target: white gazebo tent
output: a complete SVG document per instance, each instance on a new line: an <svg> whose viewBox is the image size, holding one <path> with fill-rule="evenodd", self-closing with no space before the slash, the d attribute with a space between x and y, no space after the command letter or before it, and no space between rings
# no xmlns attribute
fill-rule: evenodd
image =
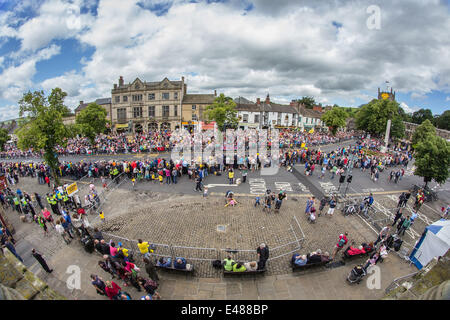
<svg viewBox="0 0 450 320"><path fill-rule="evenodd" d="M410 256L410 261L414 263L419 270L428 264L432 259L436 257L445 255L450 247L450 221L448 220L442 219L426 227L424 232L419 240L416 244Z"/></svg>

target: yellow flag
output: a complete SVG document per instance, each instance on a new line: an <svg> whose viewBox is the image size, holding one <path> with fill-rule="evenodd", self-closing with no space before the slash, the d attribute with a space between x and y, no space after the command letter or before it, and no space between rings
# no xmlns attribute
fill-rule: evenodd
<svg viewBox="0 0 450 320"><path fill-rule="evenodd" d="M305 147L305 143L302 143L301 146L301 148L304 148Z"/></svg>
<svg viewBox="0 0 450 320"><path fill-rule="evenodd" d="M308 132L312 134L313 132L314 134L314 128L313 128Z"/></svg>

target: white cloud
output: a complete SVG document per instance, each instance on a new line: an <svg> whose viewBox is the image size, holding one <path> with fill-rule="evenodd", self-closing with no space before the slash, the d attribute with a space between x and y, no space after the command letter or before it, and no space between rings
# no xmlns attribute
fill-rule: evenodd
<svg viewBox="0 0 450 320"><path fill-rule="evenodd" d="M22 96L24 92L33 89L34 85L31 79L32 79L36 72L36 63L40 61L47 60L60 53L60 46L53 45L41 50L21 62L17 65L13 65L3 69L3 71L0 75L1 80L0 83L0 98L13 102L17 102ZM6 116L10 114L11 107L17 110L16 114L13 118L17 117L18 107L9 105L6 107L0 107L0 119L7 120Z"/></svg>
<svg viewBox="0 0 450 320"><path fill-rule="evenodd" d="M54 39L65 39L74 37L88 25L92 18L89 14L81 14L79 8L83 1L81 0L75 0L71 3L67 1L59 0L48 0L39 8L37 16L27 21L18 29L17 36L21 41L21 51L29 50L34 51L46 46Z"/></svg>
<svg viewBox="0 0 450 320"><path fill-rule="evenodd" d="M16 30L6 23L14 17L0 18L0 33L22 40L21 52L13 58L22 59L31 52L48 47L54 39L77 38L81 45L93 46L96 52L90 57L81 59L82 69L64 73L38 84L30 83L35 71L35 64L23 62L18 76L12 71L7 74L12 80L5 83L16 83L20 77L25 85L18 88L35 86L49 89L58 85L69 93L67 104L77 105L79 100L89 101L97 98L110 96L110 91L121 74L128 83L137 77L149 81L158 81L165 77L176 80L186 76L189 92L221 92L234 97L241 95L253 100L257 97L264 98L269 91L272 101L281 102L305 95L315 96L318 101L332 104L337 100L354 104L360 100L369 101L376 95L377 87L387 79L397 92L412 93L412 98L421 98L435 90L445 90L450 87L450 41L448 34L450 19L445 5L438 1L401 0L380 6L382 11L382 30L370 30L366 27L368 0L325 2L308 0L300 2L290 1L253 0L254 9L243 16L243 10L250 2L231 0L226 3L191 3L181 0L175 0L167 14L160 16L139 7L136 0L100 0L95 18L88 13L81 15L80 28L70 28L67 23L67 14L71 4L65 0L47 0L37 10L38 16L27 21ZM146 6L166 4L169 0L146 1ZM334 20L343 25L338 31L332 24ZM17 94L18 89L11 85L13 96ZM0 89L10 89L0 84ZM82 0L77 0L74 4L81 4Z"/></svg>
<svg viewBox="0 0 450 320"><path fill-rule="evenodd" d="M446 99L446 101L450 101L450 96L447 96Z"/></svg>
<svg viewBox="0 0 450 320"><path fill-rule="evenodd" d="M412 108L408 106L405 102L401 102L400 105L401 108L407 113L412 113L419 110L421 108L417 107L414 107Z"/></svg>

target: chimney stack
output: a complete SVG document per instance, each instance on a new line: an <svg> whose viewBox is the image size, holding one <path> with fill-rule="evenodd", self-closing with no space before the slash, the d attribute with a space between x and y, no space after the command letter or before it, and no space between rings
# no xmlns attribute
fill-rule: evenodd
<svg viewBox="0 0 450 320"><path fill-rule="evenodd" d="M124 81L122 76L120 76L119 81L119 87L124 85Z"/></svg>
<svg viewBox="0 0 450 320"><path fill-rule="evenodd" d="M260 98L257 98L257 105L260 105Z"/></svg>
<svg viewBox="0 0 450 320"><path fill-rule="evenodd" d="M265 101L266 104L270 104L270 98L268 93Z"/></svg>
<svg viewBox="0 0 450 320"><path fill-rule="evenodd" d="M184 82L184 76L181 77L183 84Z"/></svg>
<svg viewBox="0 0 450 320"><path fill-rule="evenodd" d="M83 105L84 103L84 101L82 99L80 102L80 105Z"/></svg>
<svg viewBox="0 0 450 320"><path fill-rule="evenodd" d="M217 92L215 88L214 92L214 96L217 96Z"/></svg>
<svg viewBox="0 0 450 320"><path fill-rule="evenodd" d="M114 89L117 89L117 84L114 84Z"/></svg>

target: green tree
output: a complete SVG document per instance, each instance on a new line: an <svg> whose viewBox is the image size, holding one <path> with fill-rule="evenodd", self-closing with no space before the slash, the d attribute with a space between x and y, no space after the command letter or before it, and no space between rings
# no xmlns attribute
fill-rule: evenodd
<svg viewBox="0 0 450 320"><path fill-rule="evenodd" d="M347 126L346 125L346 120L349 116L347 112L342 108L338 107L333 107L332 109L325 112L321 119L327 126L331 128L331 131L334 136L339 128Z"/></svg>
<svg viewBox="0 0 450 320"><path fill-rule="evenodd" d="M4 147L6 143L6 142L10 140L10 137L8 133L8 130L4 129L5 128L0 128L0 150L3 151L4 151Z"/></svg>
<svg viewBox="0 0 450 320"><path fill-rule="evenodd" d="M433 117L432 113L430 109L423 109L423 108L417 111L412 114L412 122L417 124L421 124L426 120L428 120L433 121Z"/></svg>
<svg viewBox="0 0 450 320"><path fill-rule="evenodd" d="M405 128L402 122L402 120L399 114L399 105L396 101L372 99L372 101L360 108L356 115L356 125L359 130L363 130L375 135L382 136L385 132L388 119L391 119L391 136L394 138L399 138L403 137Z"/></svg>
<svg viewBox="0 0 450 320"><path fill-rule="evenodd" d="M238 123L236 104L231 97L226 97L222 92L215 100L213 104L206 107L205 114L209 121L215 121L219 130L223 131L224 127L229 128L236 128Z"/></svg>
<svg viewBox="0 0 450 320"><path fill-rule="evenodd" d="M76 116L76 123L82 135L86 136L90 141L93 145L95 140L96 135L100 134L105 132L108 121L106 118L107 112L104 108L95 103L91 103Z"/></svg>
<svg viewBox="0 0 450 320"><path fill-rule="evenodd" d="M436 120L436 125L439 129L450 130L450 110L447 110L439 116Z"/></svg>
<svg viewBox="0 0 450 320"><path fill-rule="evenodd" d="M429 138L429 136L435 136L436 134L436 130L431 121L427 119L420 125L416 128L412 137L411 142L412 147L415 149L419 143Z"/></svg>
<svg viewBox="0 0 450 320"><path fill-rule="evenodd" d="M305 106L305 108L309 109L313 109L313 108L316 104L315 99L313 97L307 96L303 96L302 98L297 100L297 101Z"/></svg>
<svg viewBox="0 0 450 320"><path fill-rule="evenodd" d="M24 123L16 132L18 136L18 146L22 149L33 147L36 150L44 150L44 159L49 166L57 184L59 184L58 171L59 162L55 147L58 145L65 147L67 144L67 139L73 136L74 131L72 127L63 125L62 117L68 113L69 108L64 105L64 100L67 95L67 93L56 87L47 98L42 91L38 91L25 93L19 102L20 110L20 117L26 116Z"/></svg>
<svg viewBox="0 0 450 320"><path fill-rule="evenodd" d="M445 183L449 176L450 160L450 143L444 139L436 135L428 135L426 139L419 142L415 149L415 164L416 168L414 172L415 175L423 177L426 185L433 180L439 184Z"/></svg>
<svg viewBox="0 0 450 320"><path fill-rule="evenodd" d="M413 122L412 118L412 114L408 113L405 112L403 108L399 106L399 114L403 121L410 122L410 123Z"/></svg>

